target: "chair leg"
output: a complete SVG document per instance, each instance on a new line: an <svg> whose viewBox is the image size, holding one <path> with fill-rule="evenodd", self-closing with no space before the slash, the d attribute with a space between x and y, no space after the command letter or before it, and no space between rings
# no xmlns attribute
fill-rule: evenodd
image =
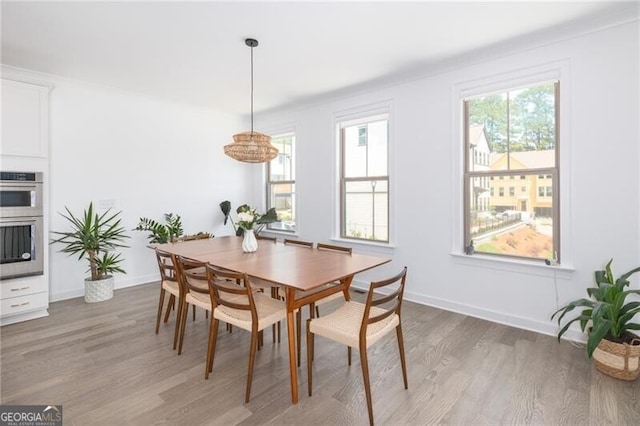
<svg viewBox="0 0 640 426"><path fill-rule="evenodd" d="M399 346L400 357L403 376L404 384L405 389L408 389L408 385L406 365L404 346L402 330L400 323L396 328L398 344Z"/></svg>
<svg viewBox="0 0 640 426"><path fill-rule="evenodd" d="M306 334L307 344L307 362L308 384L308 392L309 396L312 396L312 366L314 351L314 334L310 330L310 319L308 319L307 322Z"/></svg>
<svg viewBox="0 0 640 426"><path fill-rule="evenodd" d="M196 306L194 305L192 305L192 313L193 321L197 320L196 319Z"/></svg>
<svg viewBox="0 0 640 426"><path fill-rule="evenodd" d="M352 349L349 345L347 348L348 356L348 365L351 366L352 354Z"/></svg>
<svg viewBox="0 0 640 426"><path fill-rule="evenodd" d="M181 298L178 302L178 309L176 313L176 322L175 326L174 335L173 350L176 350L180 332L181 321L182 319L182 314L183 304Z"/></svg>
<svg viewBox="0 0 640 426"><path fill-rule="evenodd" d="M252 332L250 348L249 361L247 380L246 390L245 403L248 403L250 399L250 395L252 380L256 350L257 345L258 341L258 336L256 332Z"/></svg>
<svg viewBox="0 0 640 426"><path fill-rule="evenodd" d="M218 329L219 321L212 315L210 325L208 346L207 353L207 357L205 367L205 379L208 379L209 374L212 370L214 357L215 353L215 349L217 338Z"/></svg>
<svg viewBox="0 0 640 426"><path fill-rule="evenodd" d="M300 307L296 313L296 338L297 362L297 366L300 367L301 363L301 348L300 350L301 342L301 314L302 308L301 309Z"/></svg>
<svg viewBox="0 0 640 426"><path fill-rule="evenodd" d="M175 296L172 294L171 293L168 301L167 310L166 310L163 322L165 323L168 322L168 321L173 304L175 301Z"/></svg>
<svg viewBox="0 0 640 426"><path fill-rule="evenodd" d="M158 306L157 319L156 323L155 334L159 334L159 328L160 320L162 316L162 311L164 300L165 295L165 291L161 286L160 289L159 304Z"/></svg>
<svg viewBox="0 0 640 426"><path fill-rule="evenodd" d="M272 326L272 343L276 344L276 325L275 322Z"/></svg>
<svg viewBox="0 0 640 426"><path fill-rule="evenodd" d="M370 382L368 364L367 354L367 350L365 345L361 344L359 349L360 353L362 371L364 382L365 392L367 403L368 408L369 422L371 426L373 426L373 415L371 395Z"/></svg>
<svg viewBox="0 0 640 426"><path fill-rule="evenodd" d="M281 321L278 321L277 326L277 342L280 343L281 343Z"/></svg>
<svg viewBox="0 0 640 426"><path fill-rule="evenodd" d="M178 349L178 355L180 355L182 351L183 342L184 338L185 328L187 320L188 310L188 305L185 300L181 309L182 318L181 319L179 340Z"/></svg>

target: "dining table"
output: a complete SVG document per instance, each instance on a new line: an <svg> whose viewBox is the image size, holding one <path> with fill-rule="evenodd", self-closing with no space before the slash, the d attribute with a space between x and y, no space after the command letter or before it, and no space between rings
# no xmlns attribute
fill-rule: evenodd
<svg viewBox="0 0 640 426"><path fill-rule="evenodd" d="M246 253L242 250L242 237L224 236L214 238L159 244L153 248L200 262L205 262L217 267L247 274L250 278L256 278L284 288L287 314L287 325L292 404L298 403L298 387L294 312L302 307L332 294L342 291L346 300L350 300L349 289L356 274L390 262L390 258L353 253L349 254L328 250L323 250L263 241L258 241L259 246L256 252ZM331 283L339 283L338 285L326 286Z"/></svg>

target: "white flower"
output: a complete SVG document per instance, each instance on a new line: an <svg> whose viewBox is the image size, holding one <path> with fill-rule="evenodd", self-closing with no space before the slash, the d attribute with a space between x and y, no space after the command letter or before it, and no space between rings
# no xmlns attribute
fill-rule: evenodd
<svg viewBox="0 0 640 426"><path fill-rule="evenodd" d="M242 222L246 222L250 223L254 221L254 215L249 212L240 212L238 215L238 220Z"/></svg>

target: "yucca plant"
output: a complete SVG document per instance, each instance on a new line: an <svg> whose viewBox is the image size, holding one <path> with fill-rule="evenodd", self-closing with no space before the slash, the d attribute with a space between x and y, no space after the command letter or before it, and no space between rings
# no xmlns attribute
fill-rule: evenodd
<svg viewBox="0 0 640 426"><path fill-rule="evenodd" d="M596 287L587 288L588 295L591 299L582 298L571 302L554 313L552 319L559 313L558 324L560 325L566 314L577 308L583 308L580 314L566 323L558 333L558 341L568 329L572 323L579 321L583 333L590 325L587 346L587 353L590 358L602 339L618 343L630 343L638 337L629 330L640 330L640 323L634 322L634 316L640 312L640 301L634 301L626 302L626 297L633 294L640 295L640 290L629 290L629 277L640 270L639 266L616 278L611 268L612 258L606 265L604 270L594 271Z"/></svg>
<svg viewBox="0 0 640 426"><path fill-rule="evenodd" d="M95 213L91 202L81 217L77 217L65 206L67 214L60 213L71 225L72 230L65 232L51 232L60 238L53 239L51 243L59 243L65 246L59 251L71 255L78 255L78 259L87 258L92 281L100 280L113 273L127 273L119 266L123 259L120 253L111 253L114 249L129 247L124 244L124 240L130 237L125 234L125 230L121 223L120 212L112 213L110 209L101 214Z"/></svg>

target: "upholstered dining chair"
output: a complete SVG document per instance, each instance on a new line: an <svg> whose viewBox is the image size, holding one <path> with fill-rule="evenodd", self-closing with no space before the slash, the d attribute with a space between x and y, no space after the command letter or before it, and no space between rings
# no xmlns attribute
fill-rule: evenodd
<svg viewBox="0 0 640 426"><path fill-rule="evenodd" d="M348 364L351 365L351 348L359 349L370 425L374 424L367 353L368 348L394 329L396 332L405 390L408 389L406 366L401 321L401 309L406 278L407 270L405 266L400 273L388 279L371 283L365 304L349 300L336 310L322 317L307 320L307 352L308 394L312 396L312 369L314 346L314 336L318 335L348 346ZM386 295L374 294L376 290L393 285L397 284L396 289L389 289Z"/></svg>
<svg viewBox="0 0 640 426"><path fill-rule="evenodd" d="M266 293L270 294L274 298L279 299L283 298L281 291L281 286L262 280L255 278L253 278L251 282L253 289ZM279 322L277 325L277 334L276 331L276 324L273 324L272 329L273 342L275 343L276 337L279 344L281 340L281 327ZM277 243L277 237L270 237L266 236L256 235L256 239L271 242L275 244Z"/></svg>
<svg viewBox="0 0 640 426"><path fill-rule="evenodd" d="M309 242L300 240L297 240L285 238L282 242L286 245L295 245L309 248L313 248L313 242Z"/></svg>
<svg viewBox="0 0 640 426"><path fill-rule="evenodd" d="M251 336L249 352L249 361L245 397L245 403L249 403L256 351L258 345L259 333L266 328L286 318L286 303L263 293L253 291L250 280L246 274L223 270L207 265L207 274L210 291L210 303L214 308L211 319L206 362L205 378L207 380L213 368L219 321L223 321L251 332Z"/></svg>
<svg viewBox="0 0 640 426"><path fill-rule="evenodd" d="M178 300L178 310L176 314L176 320L174 334L173 350L177 349L176 348L180 326L180 312L181 305L180 301L181 293L175 266L175 256L157 249L155 251L161 279L159 300L155 332L158 335L164 301L166 293L170 294L164 318L164 323L168 321L171 311L175 309L176 299Z"/></svg>

